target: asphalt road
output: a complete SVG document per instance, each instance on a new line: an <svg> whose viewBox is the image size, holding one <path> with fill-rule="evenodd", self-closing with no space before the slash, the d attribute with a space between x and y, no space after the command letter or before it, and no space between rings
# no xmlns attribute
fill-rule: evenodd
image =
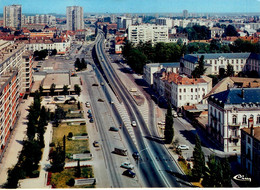
<svg viewBox="0 0 260 190"><path fill-rule="evenodd" d="M142 177L145 181L148 187L185 187L190 186L186 182L178 178L178 179L172 175L173 173L183 175L180 171L176 164L175 160L173 160L161 142L154 139L155 132L153 127L148 128L140 112L130 96L126 88L122 84L119 78L115 74L111 66L109 66L109 60L106 56L103 50L102 44L104 39L102 35L98 36L99 41L96 50L100 59L101 64L103 64L103 69L108 76L110 85L114 86L117 96L122 99L126 108L131 119L137 121L137 125L140 126L134 129L137 142L137 149L139 150L141 157L138 164L141 172Z"/></svg>

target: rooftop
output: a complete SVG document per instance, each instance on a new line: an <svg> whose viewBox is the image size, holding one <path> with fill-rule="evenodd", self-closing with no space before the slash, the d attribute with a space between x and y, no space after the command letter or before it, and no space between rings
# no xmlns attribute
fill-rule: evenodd
<svg viewBox="0 0 260 190"><path fill-rule="evenodd" d="M146 67L159 67L161 65L164 67L180 67L180 63L178 62L175 62L171 63L152 63L146 64Z"/></svg>
<svg viewBox="0 0 260 190"><path fill-rule="evenodd" d="M163 72L166 74L163 74L162 80L165 80L169 82L169 83L172 82L178 85L195 85L201 83L207 83L207 81L202 78L189 78L185 76L182 76L176 73L172 72L167 72L169 73Z"/></svg>
<svg viewBox="0 0 260 190"><path fill-rule="evenodd" d="M251 53L208 53L210 54L204 53L206 54L188 54L184 56L184 59L188 61L193 63L197 63L198 61L198 57L199 59L202 55L204 56L204 60L209 59L217 59L221 58L230 59L236 59L249 58L250 54Z"/></svg>
<svg viewBox="0 0 260 190"><path fill-rule="evenodd" d="M215 102L224 106L224 104L253 104L260 104L260 88L247 88L243 89L239 88L234 88L215 94L214 94L209 97L209 100L211 100Z"/></svg>
<svg viewBox="0 0 260 190"><path fill-rule="evenodd" d="M260 127L254 127L254 138L258 140L259 142L260 140ZM248 134L249 135L251 135L251 129L249 128L243 128L240 130L242 130Z"/></svg>

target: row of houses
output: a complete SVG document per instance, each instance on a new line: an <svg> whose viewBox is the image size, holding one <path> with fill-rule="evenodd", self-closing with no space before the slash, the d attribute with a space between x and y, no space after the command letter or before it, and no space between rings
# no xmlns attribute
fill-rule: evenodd
<svg viewBox="0 0 260 190"><path fill-rule="evenodd" d="M188 78L198 63L198 61L202 55L204 56L207 70L206 74L216 74L214 67L226 68L228 63L233 65L235 72L256 70L259 74L259 55L251 53L239 53L229 54L195 54L186 55L182 58L181 63L160 63L147 64L144 68L144 73L143 78L159 95L163 97L175 107L178 111L182 111L187 118L191 120L192 124L197 124L203 127L207 135L216 142L223 151L227 153L241 155L241 164L243 168L247 170L254 179L259 179L260 175L260 79L256 78L248 78L228 77L224 79L212 88L212 80L205 76L198 78Z"/></svg>

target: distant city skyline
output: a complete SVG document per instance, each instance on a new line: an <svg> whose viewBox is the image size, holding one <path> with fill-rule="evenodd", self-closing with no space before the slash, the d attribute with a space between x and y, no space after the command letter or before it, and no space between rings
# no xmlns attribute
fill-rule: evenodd
<svg viewBox="0 0 260 190"><path fill-rule="evenodd" d="M4 6L15 4L22 4L22 13L35 14L47 14L49 13L66 14L66 6L82 6L84 10L84 13L182 13L183 10L188 10L189 13L254 13L260 13L260 0L215 0L217 1L209 0L57 0L53 1L49 0L37 0L33 1L29 0L0 0L0 13L3 13Z"/></svg>

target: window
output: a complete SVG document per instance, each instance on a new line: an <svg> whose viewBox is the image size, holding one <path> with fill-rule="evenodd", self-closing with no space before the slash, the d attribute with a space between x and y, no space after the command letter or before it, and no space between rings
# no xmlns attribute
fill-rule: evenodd
<svg viewBox="0 0 260 190"><path fill-rule="evenodd" d="M193 100L193 95L191 95L191 100Z"/></svg>
<svg viewBox="0 0 260 190"><path fill-rule="evenodd" d="M181 94L179 97L179 100L181 100Z"/></svg>
<svg viewBox="0 0 260 190"><path fill-rule="evenodd" d="M195 92L197 92L197 88L195 88Z"/></svg>
<svg viewBox="0 0 260 190"><path fill-rule="evenodd" d="M251 144L251 138L249 136L247 139L248 144Z"/></svg>
<svg viewBox="0 0 260 190"><path fill-rule="evenodd" d="M182 89L179 89L180 94L182 91Z"/></svg>
<svg viewBox="0 0 260 190"><path fill-rule="evenodd" d="M186 89L184 89L184 94L186 91Z"/></svg>
<svg viewBox="0 0 260 190"><path fill-rule="evenodd" d="M256 123L259 124L260 122L260 115L258 113L257 118L257 119Z"/></svg>
<svg viewBox="0 0 260 190"><path fill-rule="evenodd" d="M233 115L232 119L232 123L235 124L237 124L237 116Z"/></svg>
<svg viewBox="0 0 260 190"><path fill-rule="evenodd" d="M243 117L243 121L242 122L243 124L247 124L247 118L245 114Z"/></svg>
<svg viewBox="0 0 260 190"><path fill-rule="evenodd" d="M193 88L191 88L191 92L193 92Z"/></svg>

